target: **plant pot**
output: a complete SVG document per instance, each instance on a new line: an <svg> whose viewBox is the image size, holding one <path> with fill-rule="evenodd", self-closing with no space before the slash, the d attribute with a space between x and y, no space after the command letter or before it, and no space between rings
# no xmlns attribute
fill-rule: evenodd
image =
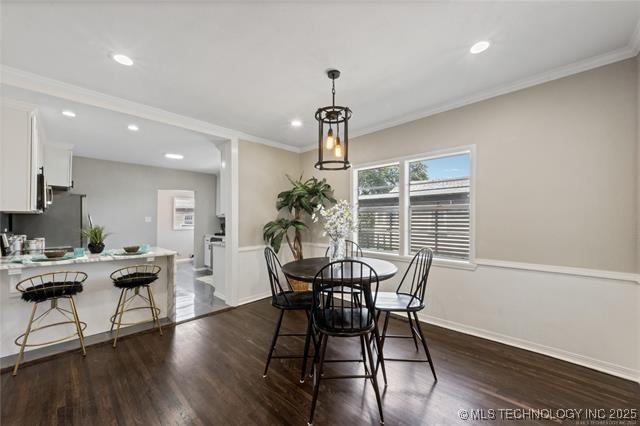
<svg viewBox="0 0 640 426"><path fill-rule="evenodd" d="M105 247L104 243L99 243L95 244L93 243L89 243L88 246L89 251L93 254L97 254L101 253L104 249Z"/></svg>
<svg viewBox="0 0 640 426"><path fill-rule="evenodd" d="M309 283L292 279L289 279L290 284L293 291L309 291Z"/></svg>

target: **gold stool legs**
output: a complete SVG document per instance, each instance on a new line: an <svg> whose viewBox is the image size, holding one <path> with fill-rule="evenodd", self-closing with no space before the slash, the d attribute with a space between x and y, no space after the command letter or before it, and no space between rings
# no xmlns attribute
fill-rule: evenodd
<svg viewBox="0 0 640 426"><path fill-rule="evenodd" d="M151 312L155 322L158 328L160 335L163 335L158 313L160 311L156 307L155 301L153 295L153 293L150 287L151 286L147 286L147 292L150 303Z"/></svg>
<svg viewBox="0 0 640 426"><path fill-rule="evenodd" d="M75 323L81 346L83 356L86 356L86 351L84 341L84 337L77 310L73 296L70 296L69 299L72 311L73 316Z"/></svg>
<svg viewBox="0 0 640 426"><path fill-rule="evenodd" d="M147 290L147 297L144 297L140 292L140 287L132 288L134 289L126 288L122 290L115 313L111 318L112 328L115 326L115 335L112 347L116 348L119 332L121 325L133 325L147 321L142 321L134 323L123 323L124 312L141 309L150 309L152 316L152 320L161 335L163 334L159 317L160 309L156 306L152 290L149 286L145 286ZM126 305L137 296L148 302L146 306L130 308L126 308ZM130 290L134 291L134 295L127 297Z"/></svg>
<svg viewBox="0 0 640 426"><path fill-rule="evenodd" d="M123 299L123 296L125 292L125 289L122 289L120 295L118 303L113 317L114 319L118 316L120 305ZM111 321L111 326L110 331L113 331L113 329L115 325L115 321Z"/></svg>
<svg viewBox="0 0 640 426"><path fill-rule="evenodd" d="M84 341L83 326L86 327L86 323L80 322L74 298L71 296L63 296L50 299L51 307L46 310L36 318L35 316L38 306L41 302L34 302L32 312L25 333L19 336L15 342L21 347L12 373L15 377L24 355L24 351L27 346L42 346L60 342L67 340L77 335L79 339L83 356L86 356L86 350ZM73 324L77 332L66 337L45 342L29 344L28 339L31 333L46 328L58 326L65 324ZM34 327L34 322L38 322L55 309L69 320L41 326ZM62 308L58 306L58 300L66 297L69 301L70 311ZM67 315L72 314L72 318Z"/></svg>
<svg viewBox="0 0 640 426"><path fill-rule="evenodd" d="M119 336L119 334L120 326L122 322L122 318L124 313L126 301L127 301L126 297L129 289L123 289L123 293L121 293L121 300L119 303L118 307L119 309L117 325L116 330L116 334L114 338L113 344L113 348L116 348L117 340Z"/></svg>
<svg viewBox="0 0 640 426"><path fill-rule="evenodd" d="M34 303L34 304L30 318L27 327L24 337L13 371L12 376L16 376L19 366L23 356L28 337L30 333L34 317L37 309L38 303Z"/></svg>

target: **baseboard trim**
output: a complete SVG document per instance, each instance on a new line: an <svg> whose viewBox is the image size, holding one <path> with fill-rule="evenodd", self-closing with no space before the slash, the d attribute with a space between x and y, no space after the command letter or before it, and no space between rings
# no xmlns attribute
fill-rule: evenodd
<svg viewBox="0 0 640 426"><path fill-rule="evenodd" d="M581 355L560 349L543 345L533 342L475 327L439 318L424 314L419 314L419 319L424 322L455 331L504 344L551 357L575 364L635 382L640 383L640 371L619 365Z"/></svg>
<svg viewBox="0 0 640 426"><path fill-rule="evenodd" d="M239 306L257 301L263 299L267 298L271 296L271 291L266 291L268 292L261 293L257 295L245 297L238 300L238 303L234 306Z"/></svg>
<svg viewBox="0 0 640 426"><path fill-rule="evenodd" d="M210 269L206 267L199 267L197 268L195 267L191 269L195 272L207 271L210 271Z"/></svg>
<svg viewBox="0 0 640 426"><path fill-rule="evenodd" d="M193 258L178 258L180 259L176 259L176 263L192 263Z"/></svg>

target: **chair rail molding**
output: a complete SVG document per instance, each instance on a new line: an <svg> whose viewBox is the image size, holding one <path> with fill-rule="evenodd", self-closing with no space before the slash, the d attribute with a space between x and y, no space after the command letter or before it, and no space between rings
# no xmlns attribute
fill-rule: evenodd
<svg viewBox="0 0 640 426"><path fill-rule="evenodd" d="M433 267L440 267L473 270L480 266L509 269L514 269L570 275L598 278L627 282L631 284L640 284L640 274L627 272L583 268L557 265L541 264L481 258L477 258L472 261L466 262L442 260L435 257ZM373 252L364 250L366 256L376 258L404 263L410 263L412 256L402 256L393 254ZM326 249L328 243L303 243L303 246L307 246L311 249ZM246 247L246 249L251 249L251 247Z"/></svg>

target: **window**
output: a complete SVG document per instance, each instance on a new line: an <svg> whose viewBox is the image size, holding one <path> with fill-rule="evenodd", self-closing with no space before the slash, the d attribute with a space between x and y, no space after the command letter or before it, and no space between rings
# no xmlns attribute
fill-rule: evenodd
<svg viewBox="0 0 640 426"><path fill-rule="evenodd" d="M361 170L357 171L358 222L359 226L357 238L359 246L366 250L398 252L399 246L399 200L400 164L394 164L385 166Z"/></svg>
<svg viewBox="0 0 640 426"><path fill-rule="evenodd" d="M436 258L456 260L470 260L472 246L471 235L471 150L467 149L436 156L427 155L404 159L396 163L354 170L354 194L357 198L357 210L359 225L357 240L364 250L386 252L411 256L424 247L431 247Z"/></svg>
<svg viewBox="0 0 640 426"><path fill-rule="evenodd" d="M468 259L470 250L470 194L469 153L409 162L410 175L409 196L409 250L412 255L423 247L430 247L434 252L434 256L442 258Z"/></svg>

